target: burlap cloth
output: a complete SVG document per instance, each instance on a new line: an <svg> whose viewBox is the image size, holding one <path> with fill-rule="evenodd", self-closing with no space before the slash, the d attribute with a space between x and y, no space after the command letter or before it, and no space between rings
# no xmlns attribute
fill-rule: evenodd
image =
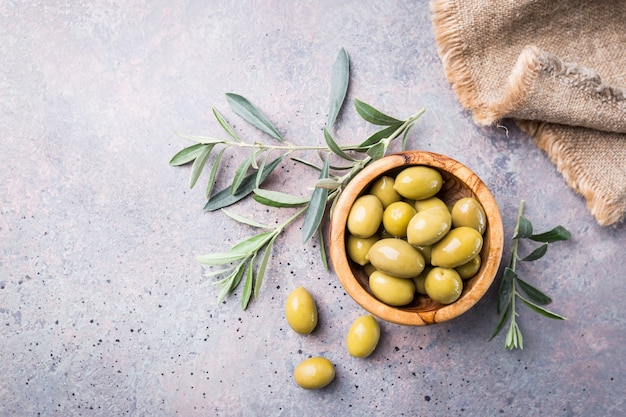
<svg viewBox="0 0 626 417"><path fill-rule="evenodd" d="M431 3L432 17L437 45L447 78L451 82L461 104L470 111L478 125L493 125L504 119L512 119L526 132L535 138L537 145L547 153L569 186L586 199L588 208L599 224L604 226L619 223L626 215L626 0L593 0L438 0Z"/></svg>

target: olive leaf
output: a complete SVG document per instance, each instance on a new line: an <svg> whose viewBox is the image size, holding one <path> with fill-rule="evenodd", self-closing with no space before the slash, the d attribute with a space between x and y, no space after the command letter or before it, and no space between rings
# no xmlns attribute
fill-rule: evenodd
<svg viewBox="0 0 626 417"><path fill-rule="evenodd" d="M295 196L281 192L257 188L253 191L254 193L253 198L258 202L265 205L274 207L285 208L301 206L309 202L309 199Z"/></svg>
<svg viewBox="0 0 626 417"><path fill-rule="evenodd" d="M209 178L205 192L205 197L209 200L214 186L216 177L221 161L226 150L224 147L218 154L212 165L210 173Z"/></svg>
<svg viewBox="0 0 626 417"><path fill-rule="evenodd" d="M238 222L244 224L254 227L258 228L262 228L269 229L273 227L271 226L265 225L256 221L240 215L225 209L221 209L221 211L229 217Z"/></svg>
<svg viewBox="0 0 626 417"><path fill-rule="evenodd" d="M241 185L247 174L248 170L252 164L252 161L255 155L250 155L242 162L236 170L230 189L231 194L235 194L238 192Z"/></svg>
<svg viewBox="0 0 626 417"><path fill-rule="evenodd" d="M525 257L520 260L524 261L533 261L541 258L546 254L548 247L548 243L543 243L543 244L536 248L529 254Z"/></svg>
<svg viewBox="0 0 626 417"><path fill-rule="evenodd" d="M385 114L376 109L372 106L358 99L354 99L354 104L357 112L362 118L370 123L377 125L390 126L398 123L402 124L402 121L399 120Z"/></svg>
<svg viewBox="0 0 626 417"><path fill-rule="evenodd" d="M255 298L258 296L265 274L275 240L278 235L275 235L268 243L265 249L264 254L258 269L254 285L254 294Z"/></svg>
<svg viewBox="0 0 626 417"><path fill-rule="evenodd" d="M217 110L218 109L213 108L213 113L218 122L228 135L232 137L236 141L240 142L242 141L239 137L235 132L234 130L226 120Z"/></svg>
<svg viewBox="0 0 626 417"><path fill-rule="evenodd" d="M246 121L252 125L276 139L284 143L284 138L280 133L260 110L244 97L240 95L232 93L227 93L226 96L229 104L232 110Z"/></svg>
<svg viewBox="0 0 626 417"><path fill-rule="evenodd" d="M542 305L546 305L552 303L552 299L541 291L523 280L517 276L517 284L519 284L521 290L534 302Z"/></svg>
<svg viewBox="0 0 626 417"><path fill-rule="evenodd" d="M354 161L356 160L347 154L340 148L332 137L328 130L325 127L323 130L324 136L326 143L331 151L338 156L346 160L350 161Z"/></svg>
<svg viewBox="0 0 626 417"><path fill-rule="evenodd" d="M522 297L519 299L528 307L534 311L545 317L552 319L559 320L567 320L565 317L544 308L533 303Z"/></svg>
<svg viewBox="0 0 626 417"><path fill-rule="evenodd" d="M193 162L189 179L189 187L190 189L194 187L208 159L212 150L215 145L213 144L209 144L207 145L203 145L199 154Z"/></svg>
<svg viewBox="0 0 626 417"><path fill-rule="evenodd" d="M385 155L386 147L384 143L383 142L379 142L373 146L367 151L367 155L371 157L374 161L379 159L381 158Z"/></svg>
<svg viewBox="0 0 626 417"><path fill-rule="evenodd" d="M378 144L381 140L389 137L395 132L402 126L403 122L399 122L389 126L373 134L364 141L359 145L359 150L363 151L367 151L371 146Z"/></svg>
<svg viewBox="0 0 626 417"><path fill-rule="evenodd" d="M202 153L204 148L206 145L201 143L197 143L183 149L174 155L168 163L172 166L180 166L189 163L194 160Z"/></svg>
<svg viewBox="0 0 626 417"><path fill-rule="evenodd" d="M247 271L246 278L242 295L242 302L241 306L243 310L246 310L252 294L253 281L254 277L253 271L254 265L254 256L250 259Z"/></svg>
<svg viewBox="0 0 626 417"><path fill-rule="evenodd" d="M528 237L530 240L547 243L552 243L558 241L562 241L567 240L571 238L571 233L566 229L564 227L559 225L551 230L540 234L534 234Z"/></svg>
<svg viewBox="0 0 626 417"><path fill-rule="evenodd" d="M529 238L533 232L533 228L532 224L529 220L522 216L520 216L516 228L514 232L513 239L525 238Z"/></svg>
<svg viewBox="0 0 626 417"><path fill-rule="evenodd" d="M317 187L314 190L305 215L302 228L302 242L305 243L310 239L317 230L320 224L324 214L326 206L328 194L328 189ZM328 178L329 172L329 161L327 158L320 174L320 179Z"/></svg>
<svg viewBox="0 0 626 417"><path fill-rule="evenodd" d="M209 211L214 211L231 205L239 201L249 195L257 186L256 177L257 173L252 173L245 177L238 188L238 190L235 194L231 194L230 187L223 189L210 198L204 207L204 210ZM262 172L259 173L261 180L258 185L260 185L279 164L284 156L281 155L265 166Z"/></svg>
<svg viewBox="0 0 626 417"><path fill-rule="evenodd" d="M345 49L341 48L337 56L332 69L331 85L328 116L326 128L331 129L334 124L344 102L349 83L349 58Z"/></svg>

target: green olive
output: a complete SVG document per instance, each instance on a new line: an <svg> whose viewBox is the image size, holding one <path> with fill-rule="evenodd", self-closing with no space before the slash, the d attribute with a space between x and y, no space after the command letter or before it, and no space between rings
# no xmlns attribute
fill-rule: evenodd
<svg viewBox="0 0 626 417"><path fill-rule="evenodd" d="M426 291L425 290L425 281L426 277L430 271L433 267L428 265L427 265L422 272L418 276L413 278L416 290L419 294L426 295L427 295Z"/></svg>
<svg viewBox="0 0 626 417"><path fill-rule="evenodd" d="M424 259L420 252L414 247L404 240L391 238L378 240L370 249L367 256L372 265L378 270L397 277L404 278L411 278L418 275L423 269L425 264Z"/></svg>
<svg viewBox="0 0 626 417"><path fill-rule="evenodd" d="M317 324L318 316L316 305L314 300L308 291L303 287L298 287L289 294L285 306L285 316L290 327L296 332L300 334L309 334L313 331Z"/></svg>
<svg viewBox="0 0 626 417"><path fill-rule="evenodd" d="M482 234L484 233L487 225L487 220L485 212L480 203L475 198L469 197L462 198L455 203L452 209L451 216L452 214L452 222L454 227L459 227L463 226L472 227Z"/></svg>
<svg viewBox="0 0 626 417"><path fill-rule="evenodd" d="M378 197L382 204L384 208L388 207L391 203L401 200L401 196L398 193L394 188L395 179L389 176L383 176L378 179L374 182L370 188L369 193Z"/></svg>
<svg viewBox="0 0 626 417"><path fill-rule="evenodd" d="M335 376L335 370L333 364L326 358L318 356L307 359L301 362L295 369L293 374L295 382L302 388L311 390L323 388L331 382Z"/></svg>
<svg viewBox="0 0 626 417"><path fill-rule="evenodd" d="M482 260L480 255L477 255L464 264L459 266L454 269L458 272L462 279L468 279L474 276L480 270Z"/></svg>
<svg viewBox="0 0 626 417"><path fill-rule="evenodd" d="M369 278L369 285L372 292L377 299L391 306L400 306L408 304L414 299L415 287L413 280L393 276L380 271L374 271Z"/></svg>
<svg viewBox="0 0 626 417"><path fill-rule="evenodd" d="M402 196L408 199L421 200L429 198L438 193L443 184L443 180L439 171L433 168L424 166L414 166L404 169L395 177L394 189Z"/></svg>
<svg viewBox="0 0 626 417"><path fill-rule="evenodd" d="M431 265L449 268L454 268L464 264L480 253L483 243L482 235L475 229L463 226L463 227L454 228L438 242L433 246L431 254Z"/></svg>
<svg viewBox="0 0 626 417"><path fill-rule="evenodd" d="M418 212L434 207L439 207L448 210L448 206L446 205L444 201L437 197L431 197L426 199L420 200L416 200L414 203L414 207Z"/></svg>
<svg viewBox="0 0 626 417"><path fill-rule="evenodd" d="M362 238L349 234L346 241L346 248L349 258L356 263L362 266L368 263L367 254L372 245L379 240L377 235L372 236L367 238Z"/></svg>
<svg viewBox="0 0 626 417"><path fill-rule="evenodd" d="M350 210L347 221L347 227L350 233L358 237L366 238L372 236L376 233L382 222L383 208L382 204L376 196L372 195L363 195L356 199Z"/></svg>
<svg viewBox="0 0 626 417"><path fill-rule="evenodd" d="M463 287L463 283L461 278L457 272L453 269L437 267L431 270L426 277L425 282L425 290L427 294L432 300L442 304L450 304L454 302L460 297Z"/></svg>
<svg viewBox="0 0 626 417"><path fill-rule="evenodd" d="M412 217L416 214L416 210L408 203L402 201L398 201L391 204L384 210L382 222L385 230L392 235L398 237L405 237L407 233L407 226Z"/></svg>
<svg viewBox="0 0 626 417"><path fill-rule="evenodd" d="M357 357L367 357L375 350L380 338L380 326L374 317L370 315L364 315L357 318L352 324L346 336L346 345L348 353L352 356Z"/></svg>
<svg viewBox="0 0 626 417"><path fill-rule="evenodd" d="M410 244L418 246L424 246L431 245L437 242L445 236L451 228L452 221L451 216L447 208L433 207L422 211L418 211L411 219L407 227L407 239Z"/></svg>

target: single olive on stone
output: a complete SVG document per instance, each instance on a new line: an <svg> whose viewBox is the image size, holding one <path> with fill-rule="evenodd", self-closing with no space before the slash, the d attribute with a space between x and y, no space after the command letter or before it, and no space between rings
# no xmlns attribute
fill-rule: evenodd
<svg viewBox="0 0 626 417"><path fill-rule="evenodd" d="M293 374L295 382L301 387L305 389L312 390L323 388L333 381L335 374L335 369L332 363L326 358L319 356L303 360L295 369Z"/></svg>
<svg viewBox="0 0 626 417"><path fill-rule="evenodd" d="M363 358L369 356L375 349L378 344L380 337L380 327L376 319L370 315L362 315L353 322L346 336L346 347L348 352L351 356Z"/></svg>
<svg viewBox="0 0 626 417"><path fill-rule="evenodd" d="M296 333L303 334L310 334L316 327L318 319L318 314L316 305L314 300L308 291L303 287L298 287L289 294L285 306L285 316L289 325Z"/></svg>

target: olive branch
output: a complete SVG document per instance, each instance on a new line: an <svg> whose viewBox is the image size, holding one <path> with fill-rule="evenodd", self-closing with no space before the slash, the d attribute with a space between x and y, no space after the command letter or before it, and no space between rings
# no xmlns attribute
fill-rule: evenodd
<svg viewBox="0 0 626 417"><path fill-rule="evenodd" d="M519 316L516 303L520 301L534 312L552 319L565 320L563 316L551 311L544 307L552 302L551 298L543 292L520 277L516 270L519 262L530 262L541 258L547 253L548 245L553 242L568 240L571 236L570 232L560 225L544 233L534 234L532 223L523 216L524 200L521 200L513 236L512 254L508 265L504 270L498 291L497 302L497 312L500 318L489 340L493 339L504 327L508 320L509 325L505 339L505 347L511 350L516 348L523 349L523 336L517 320ZM519 255L519 244L522 239L542 243L524 257Z"/></svg>
<svg viewBox="0 0 626 417"><path fill-rule="evenodd" d="M264 230L230 247L227 251L197 256L196 260L207 267L206 277L213 278L220 287L218 302L222 301L244 281L241 303L242 308L246 309L252 297L258 297L275 241L280 234L297 219L302 218L302 244L307 243L314 235L318 235L320 252L324 266L328 269L322 225L322 221L327 211L331 215L338 197L347 183L368 164L385 156L392 142L401 136L404 151L410 130L425 110L423 109L403 120L392 117L357 99L353 100L355 109L367 123L384 127L359 144L339 145L331 133L336 120L344 105L350 77L348 54L341 47L332 69L328 118L323 129L324 145L296 145L288 142L257 106L241 95L227 92L226 97L231 111L275 141L270 144L261 140L245 141L218 110L213 107L213 114L226 135L222 138L179 134L194 143L175 154L170 161L171 166L191 165L188 186L193 189L208 162L211 167L205 193L207 200L203 210L210 211L220 210L234 221ZM310 197L299 197L280 191L262 188L263 183L286 157L319 173ZM249 195L259 204L276 208L297 208L297 211L277 226L266 225L226 209ZM247 149L250 153L237 167L228 187L214 193L213 189L225 152L232 148ZM291 155L296 152L315 152L322 160L317 163ZM333 165L331 159L340 161Z"/></svg>

